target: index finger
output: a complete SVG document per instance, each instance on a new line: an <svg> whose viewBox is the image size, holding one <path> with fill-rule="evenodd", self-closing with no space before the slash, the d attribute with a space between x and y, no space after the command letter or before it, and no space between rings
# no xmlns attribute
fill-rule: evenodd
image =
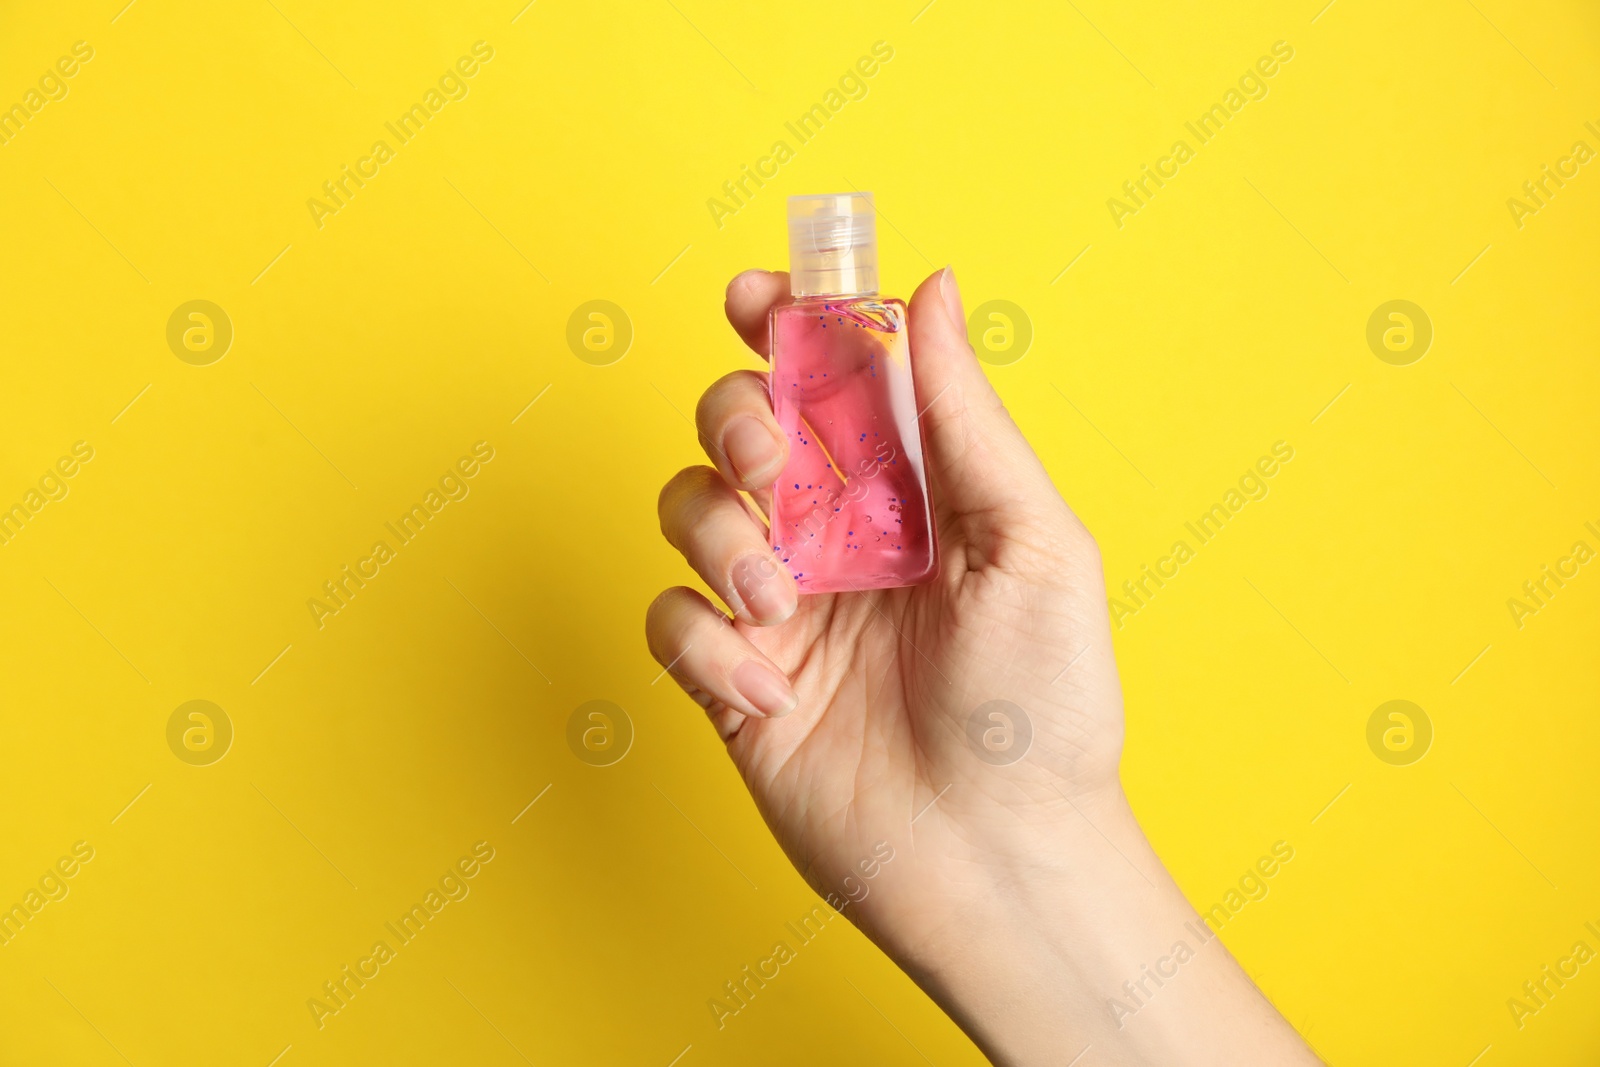
<svg viewBox="0 0 1600 1067"><path fill-rule="evenodd" d="M725 312L730 323L754 352L765 359L771 359L770 312L775 305L788 301L790 294L790 282L788 272L771 272L757 269L743 272L732 279L727 288L725 300Z"/></svg>

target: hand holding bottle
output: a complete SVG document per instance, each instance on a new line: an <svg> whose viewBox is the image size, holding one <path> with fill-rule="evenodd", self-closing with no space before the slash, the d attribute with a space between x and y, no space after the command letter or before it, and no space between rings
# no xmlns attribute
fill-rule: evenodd
<svg viewBox="0 0 1600 1067"><path fill-rule="evenodd" d="M924 280L909 304L909 338L942 564L931 583L905 587L800 596L789 570L776 565L764 520L789 446L760 374L736 371L712 385L698 406L698 432L714 465L681 470L661 492L662 532L735 614L732 621L698 592L668 589L649 608L646 633L653 654L707 713L782 848L809 883L832 901L883 841L896 855L846 914L926 989L996 1062L1064 1064L1092 1044L1088 1063L1316 1063L1214 938L1131 1019L1117 1017L1109 1001L1200 922L1144 840L1121 791L1122 700L1111 644L1098 551L990 386L965 338L965 318L953 273L948 268ZM770 310L790 299L787 275L750 270L730 283L725 310L732 325L757 354L771 351ZM1006 721L1026 753L1013 760L984 739Z"/></svg>

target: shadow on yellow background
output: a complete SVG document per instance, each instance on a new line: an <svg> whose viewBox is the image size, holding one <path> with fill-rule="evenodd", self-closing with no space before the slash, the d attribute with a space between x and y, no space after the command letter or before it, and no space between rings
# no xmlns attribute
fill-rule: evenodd
<svg viewBox="0 0 1600 1067"><path fill-rule="evenodd" d="M1332 1064L1582 1064L1600 1061L1600 976L1587 965L1533 1013L1508 1005L1600 925L1595 839L1600 548L1595 297L1600 229L1600 16L1586 3L1317 1L1152 11L1109 4L568 3L105 2L7 5L0 40L0 352L0 648L4 678L0 954L0 1062L22 1064L624 1063L650 1065L983 1062L954 1024L843 921L801 944L787 928L817 902L774 845L698 710L659 675L640 636L644 605L689 572L656 534L655 491L699 456L689 416L705 384L752 359L721 320L722 285L742 267L784 265L784 197L856 187L876 192L887 291L955 263L992 380L1103 548L1129 714L1125 782L1148 832L1197 908L1224 907L1228 947ZM778 977L721 1026L707 1003L782 939L797 949ZM1295 857L1263 884L1240 879L1281 841Z"/></svg>

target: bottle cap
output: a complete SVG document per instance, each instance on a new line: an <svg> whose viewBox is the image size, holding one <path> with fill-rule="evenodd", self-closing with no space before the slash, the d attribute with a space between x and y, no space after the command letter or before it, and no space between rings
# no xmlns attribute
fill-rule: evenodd
<svg viewBox="0 0 1600 1067"><path fill-rule="evenodd" d="M854 192L835 194L791 196L788 201L791 290L795 297L875 294L878 290L875 214L872 193Z"/></svg>

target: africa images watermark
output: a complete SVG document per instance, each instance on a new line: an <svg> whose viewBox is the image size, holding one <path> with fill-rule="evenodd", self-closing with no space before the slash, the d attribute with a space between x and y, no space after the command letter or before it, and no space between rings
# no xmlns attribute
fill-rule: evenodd
<svg viewBox="0 0 1600 1067"><path fill-rule="evenodd" d="M728 1019L735 1017L748 1007L758 993L782 973L782 968L797 958L797 949L815 940L825 926L843 913L844 909L865 899L872 889L867 883L877 877L885 866L895 858L895 850L886 840L874 844L871 855L859 861L843 880L843 894L831 892L825 897L826 906L816 905L798 920L784 923L785 929L794 937L796 948L784 940L776 941L768 955L751 965L744 965L738 977L724 982L723 997L708 998L707 1006L719 1030L725 1029Z"/></svg>
<svg viewBox="0 0 1600 1067"><path fill-rule="evenodd" d="M1198 146L1207 145L1251 101L1264 99L1269 93L1267 80L1275 76L1281 65L1290 62L1295 54L1292 46L1281 40L1272 45L1270 55L1263 55L1238 79L1237 87L1229 87L1218 102L1214 103L1194 121L1185 122L1185 127L1195 138ZM1106 203L1112 223L1120 230L1124 227L1126 217L1137 214L1167 182L1177 177L1182 166L1197 156L1197 149L1181 138L1172 145L1169 154L1157 159L1154 164L1142 164L1140 175L1122 184L1125 200L1113 195Z"/></svg>
<svg viewBox="0 0 1600 1067"><path fill-rule="evenodd" d="M462 56L437 79L437 87L430 87L423 95L420 103L415 103L393 122L383 124L400 147L407 144L422 132L423 128L451 102L465 99L470 90L467 80L476 76L482 65L494 59L495 51L487 42L481 40L471 45L471 54ZM323 183L323 199L312 197L305 202L317 230L324 228L325 218L341 211L369 181L377 177L382 166L397 157L397 149L381 139L374 142L368 155L358 158L353 165L345 163L336 177Z"/></svg>
<svg viewBox="0 0 1600 1067"><path fill-rule="evenodd" d="M1535 978L1523 983L1521 995L1508 998L1506 1004L1513 1022L1519 1031L1525 1027L1527 1019L1541 1012L1569 982L1579 976L1583 967L1597 956L1587 941L1579 940L1573 944L1570 954L1557 959L1554 965L1544 964ZM1600 929L1591 921L1586 921L1583 926L1592 935L1600 939Z"/></svg>
<svg viewBox="0 0 1600 1067"><path fill-rule="evenodd" d="M719 1030L725 1028L728 1019L736 1016L748 1007L758 993L781 974L782 968L797 959L797 952L785 939L774 942L769 954L752 965L746 964L736 978L725 982L723 991L727 999L708 998L707 1005ZM818 903L798 920L785 922L784 927L794 938L798 947L803 947L813 941L829 923L838 917L838 913Z"/></svg>
<svg viewBox="0 0 1600 1067"><path fill-rule="evenodd" d="M0 111L0 146L9 145L30 121L34 121L49 103L64 100L71 91L67 81L96 56L93 47L85 41L79 40L72 45L70 55L62 55L38 79L35 87L30 87L19 101Z"/></svg>
<svg viewBox="0 0 1600 1067"><path fill-rule="evenodd" d="M1149 564L1142 565L1140 576L1122 583L1122 596L1108 597L1108 607L1116 628L1120 630L1128 619L1146 607L1167 583L1179 575L1181 567L1196 556L1198 548L1210 543L1230 520L1235 519L1248 503L1265 499L1270 491L1269 480L1294 458L1295 450L1288 442L1280 440L1273 445L1270 454L1261 456L1238 480L1236 488L1230 487L1219 502L1215 503L1196 520L1184 524L1197 543L1192 547L1186 539L1179 539L1172 546L1170 553L1157 559L1153 567Z"/></svg>
<svg viewBox="0 0 1600 1067"><path fill-rule="evenodd" d="M1595 151L1586 141L1578 140L1573 143L1568 154L1557 159L1554 165L1544 164L1540 174L1522 184L1524 198L1512 197L1507 199L1506 205L1518 230L1523 230L1527 216L1536 215L1571 180L1578 176L1582 167L1597 156ZM1600 128L1592 121L1586 121L1584 125L1595 137L1600 138Z"/></svg>
<svg viewBox="0 0 1600 1067"><path fill-rule="evenodd" d="M1154 999L1158 991L1169 981L1177 977L1182 966L1194 958L1200 949L1218 937L1202 924L1197 927L1191 922L1185 921L1184 932L1195 940L1196 946L1191 948L1187 940L1179 939L1171 947L1168 954L1160 957L1152 964L1141 964L1139 977L1123 982L1120 996L1114 995L1108 999L1108 1008L1118 1030L1124 1027L1128 1019L1136 1015Z"/></svg>
<svg viewBox="0 0 1600 1067"><path fill-rule="evenodd" d="M1584 539L1574 542L1568 554L1560 557L1552 564L1543 564L1539 575L1523 583L1522 596L1508 598L1506 604L1512 620L1518 630L1524 629L1526 617L1537 615L1571 580L1576 578L1585 564L1595 558L1596 552ZM1585 522L1585 529L1600 540L1600 531L1593 522Z"/></svg>
<svg viewBox="0 0 1600 1067"><path fill-rule="evenodd" d="M335 978L324 983L322 994L307 999L306 1004L319 1031L325 1027L327 1018L340 1013L366 984L380 976L382 969L396 958L399 949L412 942L450 903L465 900L472 890L469 884L496 855L494 848L485 840L473 844L471 853L460 858L438 879L437 888L430 888L419 903L415 903L397 920L383 925L394 940L394 945L383 939L375 941L369 954L356 960L354 966L345 964Z"/></svg>
<svg viewBox="0 0 1600 1067"><path fill-rule="evenodd" d="M472 490L468 482L495 458L495 450L487 441L475 442L470 454L460 457L438 480L438 487L429 489L420 503L414 503L395 523L385 522L385 527L395 539L397 545L392 547L385 539L376 541L367 555L358 559L353 567L349 564L343 565L339 575L323 583L324 600L317 597L308 598L306 604L318 631L325 627L326 619L341 612L370 581L378 577L383 567L397 558L398 548L410 544L450 502L464 500Z"/></svg>
<svg viewBox="0 0 1600 1067"><path fill-rule="evenodd" d="M807 144L851 102L865 99L869 91L868 80L878 73L880 66L894 59L894 49L887 41L873 42L869 55L863 55L838 79L836 88L830 87L821 98L795 120L785 122L785 128L799 147ZM776 178L781 167L795 158L797 148L781 137L773 142L768 153L757 158L753 164L740 164L740 175L722 184L723 199L716 197L707 198L706 204L712 220L720 231L726 219L737 214L767 182Z"/></svg>
<svg viewBox="0 0 1600 1067"><path fill-rule="evenodd" d="M88 442L81 440L73 444L70 455L63 455L38 479L36 488L31 487L24 493L19 501L0 511L0 545L9 545L22 531L26 524L34 519L49 503L64 500L71 490L67 480L75 477L84 465L94 459L95 451Z"/></svg>
<svg viewBox="0 0 1600 1067"><path fill-rule="evenodd" d="M1221 900L1203 913L1202 919L1214 932L1220 932L1224 925L1238 916L1249 903L1264 900L1271 892L1267 880L1281 872L1282 868L1295 858L1295 850L1289 842L1281 840L1273 843L1270 855L1262 855L1237 881L1237 888L1230 887Z"/></svg>
<svg viewBox="0 0 1600 1067"><path fill-rule="evenodd" d="M806 489L814 489L822 494L820 502L814 497L812 509L801 517L786 516L788 529L783 532L784 536L794 538L787 549L781 543L771 546L783 564L788 564L803 549L815 545L821 533L842 514L845 504L856 504L866 499L870 488L868 483L882 471L896 463L898 452L890 442L880 440L875 447L873 455L858 460L854 477L836 470L837 484L817 485L807 484ZM743 604L756 585L777 576L776 564L764 559L761 565L734 582L732 593ZM803 429L797 432L803 442L803 435L810 431L815 441L814 431L802 422ZM791 556L781 556L783 551L791 551Z"/></svg>
<svg viewBox="0 0 1600 1067"><path fill-rule="evenodd" d="M1185 921L1184 932L1196 942L1193 947L1183 937L1173 943L1168 953L1149 964L1141 964L1138 976L1123 983L1119 993L1108 998L1107 1007L1119 1030L1153 1000L1161 988L1180 973L1180 968L1195 957L1200 949L1217 938L1219 931L1251 902L1264 900L1270 892L1268 881L1294 858L1294 849L1288 842L1280 840L1273 844L1270 855L1261 856L1224 895L1223 899L1204 913L1200 925Z"/></svg>
<svg viewBox="0 0 1600 1067"><path fill-rule="evenodd" d="M49 903L63 901L71 890L67 880L76 876L84 865L93 860L96 852L88 842L80 840L74 843L70 854L61 856L38 880L36 888L30 887L18 902L0 914L0 946L8 946L30 922L36 921L39 914Z"/></svg>

